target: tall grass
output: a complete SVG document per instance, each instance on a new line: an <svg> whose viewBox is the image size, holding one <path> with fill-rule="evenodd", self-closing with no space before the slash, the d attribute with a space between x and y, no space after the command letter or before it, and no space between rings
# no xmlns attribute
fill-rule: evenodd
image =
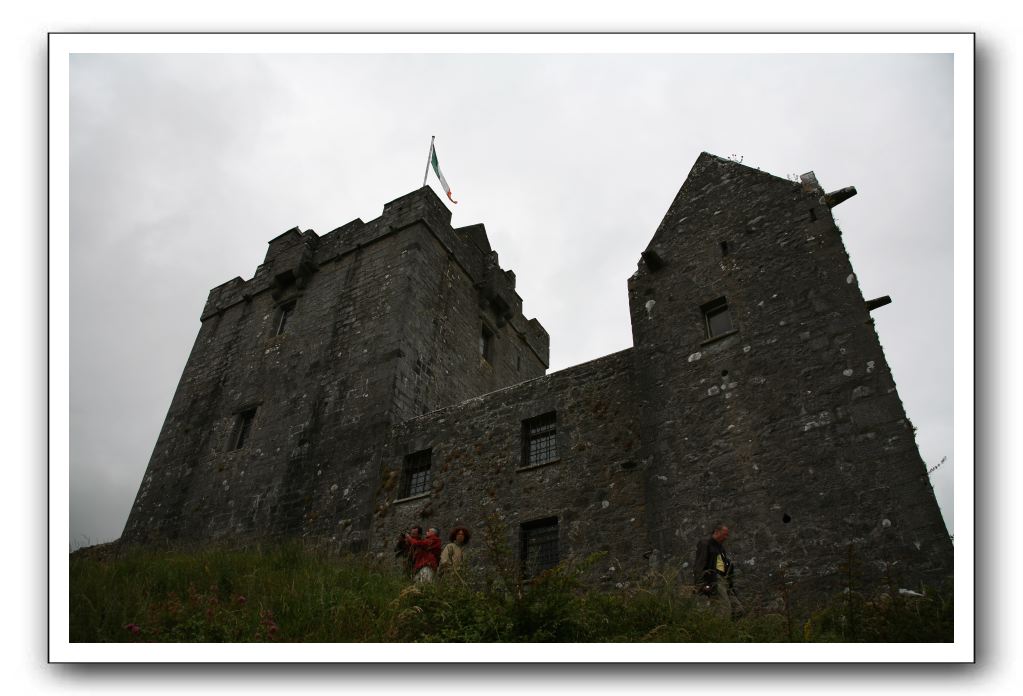
<svg viewBox="0 0 1023 696"><path fill-rule="evenodd" d="M70 580L70 635L72 641L157 641L243 642L252 641L333 642L381 641L398 609L393 603L405 585L399 574L364 559L337 559L323 551L293 543L274 547L239 550L162 551L130 550L109 558L72 558Z"/></svg>
<svg viewBox="0 0 1023 696"><path fill-rule="evenodd" d="M337 556L320 549L290 543L253 549L181 551L123 550L107 554L75 553L71 559L70 636L75 642L237 642L260 641L315 642L767 642L790 641L951 641L952 594L928 590L925 597L842 596L804 621L780 614L754 612L734 621L720 615L714 606L695 596L671 574L653 575L629 590L608 593L592 589L587 577L596 556L579 563L565 563L525 584L509 571L453 573L428 586L411 586L390 558L380 561L364 556Z"/></svg>

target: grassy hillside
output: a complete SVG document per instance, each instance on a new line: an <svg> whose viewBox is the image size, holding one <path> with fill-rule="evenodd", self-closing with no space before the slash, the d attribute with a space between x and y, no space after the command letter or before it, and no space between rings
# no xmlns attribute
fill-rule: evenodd
<svg viewBox="0 0 1023 696"><path fill-rule="evenodd" d="M72 642L240 642L263 641L308 642L515 642L538 641L581 642L719 642L839 641L936 642L953 640L951 591L927 590L925 598L882 594L869 598L848 592L804 621L788 613L752 613L733 622L722 617L671 576L650 576L642 586L610 594L587 589L582 582L588 563L557 567L524 589L514 578L476 573L446 577L426 588L413 587L403 578L391 558L381 562L365 557L340 557L296 544L241 550L170 551L116 550L72 554L70 581L70 634Z"/></svg>

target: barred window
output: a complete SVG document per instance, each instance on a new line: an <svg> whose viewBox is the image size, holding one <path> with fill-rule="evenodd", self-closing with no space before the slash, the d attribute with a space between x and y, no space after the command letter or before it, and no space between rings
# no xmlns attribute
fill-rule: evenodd
<svg viewBox="0 0 1023 696"><path fill-rule="evenodd" d="M704 305L701 309L704 319L706 335L708 339L728 333L734 330L734 326L731 319L730 312L726 299L722 297Z"/></svg>
<svg viewBox="0 0 1023 696"><path fill-rule="evenodd" d="M432 454L432 449L426 449L406 456L404 463L402 481L399 498L405 498L429 492L431 477L430 471Z"/></svg>
<svg viewBox="0 0 1023 696"><path fill-rule="evenodd" d="M527 467L549 463L558 459L557 447L556 418L555 411L523 421L523 449L522 466Z"/></svg>
<svg viewBox="0 0 1023 696"><path fill-rule="evenodd" d="M532 577L547 569L554 567L559 561L559 529L557 516L524 523L520 526L521 557L523 577L528 578Z"/></svg>
<svg viewBox="0 0 1023 696"><path fill-rule="evenodd" d="M250 435L256 411L255 407L236 414L232 440L232 450L241 449L246 443Z"/></svg>
<svg viewBox="0 0 1023 696"><path fill-rule="evenodd" d="M285 332L285 328L291 315L293 314L296 306L296 301L293 300L280 306L278 310L278 315L276 335L280 335Z"/></svg>

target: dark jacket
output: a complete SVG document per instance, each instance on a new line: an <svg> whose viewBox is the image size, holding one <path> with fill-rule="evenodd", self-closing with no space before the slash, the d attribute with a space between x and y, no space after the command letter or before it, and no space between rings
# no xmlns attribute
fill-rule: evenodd
<svg viewBox="0 0 1023 696"><path fill-rule="evenodd" d="M732 583L732 564L723 545L711 537L700 541L697 546L693 568L694 572L694 582L697 586L712 585L716 583L720 577L724 576L727 580L730 588ZM724 573L717 568L717 563L719 555L724 565Z"/></svg>
<svg viewBox="0 0 1023 696"><path fill-rule="evenodd" d="M402 562L404 571L406 575L411 576L413 568L414 554L414 549L407 541L408 536L405 533L399 536L394 548L394 555Z"/></svg>

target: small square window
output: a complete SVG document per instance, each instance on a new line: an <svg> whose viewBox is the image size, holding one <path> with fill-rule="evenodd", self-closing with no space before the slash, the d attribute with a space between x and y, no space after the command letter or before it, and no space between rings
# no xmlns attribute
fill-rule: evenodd
<svg viewBox="0 0 1023 696"><path fill-rule="evenodd" d="M232 440L233 445L231 449L234 450L241 449L248 441L255 415L257 409L253 408L238 413L235 418L235 425Z"/></svg>
<svg viewBox="0 0 1023 696"><path fill-rule="evenodd" d="M734 326L731 319L729 307L725 298L721 298L705 305L701 308L704 319L705 329L707 338L713 338L730 332L734 330Z"/></svg>
<svg viewBox="0 0 1023 696"><path fill-rule="evenodd" d="M488 362L492 362L492 356L494 333L484 324L482 324L479 342L480 356Z"/></svg>
<svg viewBox="0 0 1023 696"><path fill-rule="evenodd" d="M284 333L287 324L296 307L296 301L293 300L280 306L278 310L278 315L277 326L275 335L280 335Z"/></svg>
<svg viewBox="0 0 1023 696"><path fill-rule="evenodd" d="M556 412L552 412L523 421L523 447L522 466L525 467L541 465L558 460L557 441Z"/></svg>
<svg viewBox="0 0 1023 696"><path fill-rule="evenodd" d="M406 498L426 493L430 490L432 449L428 449L405 456L402 480L398 498Z"/></svg>
<svg viewBox="0 0 1023 696"><path fill-rule="evenodd" d="M559 561L559 528L557 516L523 523L520 528L520 555L523 577L528 578L533 577L541 572L557 565Z"/></svg>

